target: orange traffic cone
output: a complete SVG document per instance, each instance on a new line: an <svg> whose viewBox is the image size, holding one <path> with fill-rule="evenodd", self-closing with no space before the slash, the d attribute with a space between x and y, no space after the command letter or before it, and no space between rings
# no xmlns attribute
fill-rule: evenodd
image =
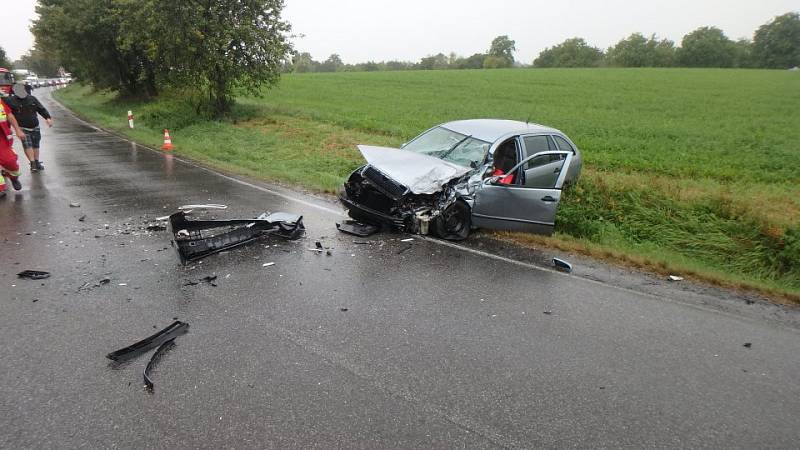
<svg viewBox="0 0 800 450"><path fill-rule="evenodd" d="M165 129L164 132L164 142L161 148L162 150L169 151L173 150L173 146L171 140L171 138L167 129Z"/></svg>

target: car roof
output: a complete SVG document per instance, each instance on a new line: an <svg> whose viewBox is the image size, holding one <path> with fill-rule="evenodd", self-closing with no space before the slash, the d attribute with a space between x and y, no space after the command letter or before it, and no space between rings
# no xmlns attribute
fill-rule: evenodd
<svg viewBox="0 0 800 450"><path fill-rule="evenodd" d="M534 123L528 123L519 121L495 119L473 119L467 120L453 121L439 125L445 128L461 134L471 136L478 139L492 143L499 139L508 135L550 132L561 132L553 128Z"/></svg>

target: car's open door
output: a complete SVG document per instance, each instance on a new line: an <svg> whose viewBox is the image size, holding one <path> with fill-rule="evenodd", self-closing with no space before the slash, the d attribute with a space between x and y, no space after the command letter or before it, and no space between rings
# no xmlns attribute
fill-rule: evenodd
<svg viewBox="0 0 800 450"><path fill-rule="evenodd" d="M472 222L476 227L529 232L540 234L551 234L554 228L556 211L560 201L562 189L573 155L572 151L543 151L526 158L507 173L515 175L516 183L511 185L499 184L498 177L485 178L476 191L472 215ZM546 177L539 173L542 169L549 171L553 176Z"/></svg>

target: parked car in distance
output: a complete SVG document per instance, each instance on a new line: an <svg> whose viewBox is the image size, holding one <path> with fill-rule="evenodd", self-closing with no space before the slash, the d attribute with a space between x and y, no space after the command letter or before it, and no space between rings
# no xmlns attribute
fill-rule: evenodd
<svg viewBox="0 0 800 450"><path fill-rule="evenodd" d="M422 234L435 234L447 240L464 240L473 228L487 228L549 234L553 232L557 209L563 188L578 181L582 165L581 153L575 144L561 131L538 124L507 120L477 119L451 122L433 127L397 149L358 145L367 163L353 172L345 183L339 198L349 215L359 222L387 225L400 230Z"/></svg>

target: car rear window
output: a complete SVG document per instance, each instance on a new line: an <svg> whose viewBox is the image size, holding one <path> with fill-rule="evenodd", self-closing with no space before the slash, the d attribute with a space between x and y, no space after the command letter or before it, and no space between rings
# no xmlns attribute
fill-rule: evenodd
<svg viewBox="0 0 800 450"><path fill-rule="evenodd" d="M574 151L573 147L563 138L559 136L554 136L556 142L560 150L570 151Z"/></svg>

